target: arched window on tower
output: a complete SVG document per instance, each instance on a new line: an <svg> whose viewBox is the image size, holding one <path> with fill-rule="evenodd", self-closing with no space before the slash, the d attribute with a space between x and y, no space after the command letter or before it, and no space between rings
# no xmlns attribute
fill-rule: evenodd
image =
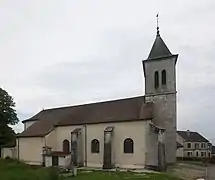
<svg viewBox="0 0 215 180"><path fill-rule="evenodd" d="M166 70L162 70L162 85L166 85Z"/></svg>
<svg viewBox="0 0 215 180"><path fill-rule="evenodd" d="M128 138L124 140L124 153L133 153L134 151L134 143L132 139L130 138Z"/></svg>
<svg viewBox="0 0 215 180"><path fill-rule="evenodd" d="M100 147L99 142L97 139L93 139L91 142L91 153L99 153L99 145Z"/></svg>
<svg viewBox="0 0 215 180"><path fill-rule="evenodd" d="M154 84L156 90L159 86L159 74L157 70L154 75Z"/></svg>
<svg viewBox="0 0 215 180"><path fill-rule="evenodd" d="M70 151L70 144L68 140L66 138L63 142L63 152L65 153L69 153Z"/></svg>

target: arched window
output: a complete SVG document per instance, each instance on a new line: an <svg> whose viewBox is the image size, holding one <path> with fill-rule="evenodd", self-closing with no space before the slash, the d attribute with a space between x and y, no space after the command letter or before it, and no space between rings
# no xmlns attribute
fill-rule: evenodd
<svg viewBox="0 0 215 180"><path fill-rule="evenodd" d="M166 85L166 70L162 70L162 85Z"/></svg>
<svg viewBox="0 0 215 180"><path fill-rule="evenodd" d="M124 153L133 153L134 151L134 143L132 139L131 138L127 138L126 140L125 138L124 145Z"/></svg>
<svg viewBox="0 0 215 180"><path fill-rule="evenodd" d="M91 153L99 153L99 141L97 139L93 139L91 142Z"/></svg>
<svg viewBox="0 0 215 180"><path fill-rule="evenodd" d="M69 153L70 151L70 144L68 140L66 138L63 142L63 152L65 153Z"/></svg>
<svg viewBox="0 0 215 180"><path fill-rule="evenodd" d="M154 75L154 85L156 89L159 87L159 74L157 70Z"/></svg>

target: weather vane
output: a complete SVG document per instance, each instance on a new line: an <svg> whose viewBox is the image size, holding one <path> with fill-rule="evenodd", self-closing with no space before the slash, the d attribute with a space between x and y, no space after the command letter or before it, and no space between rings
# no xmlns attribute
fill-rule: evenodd
<svg viewBox="0 0 215 180"><path fill-rule="evenodd" d="M156 16L157 20L157 35L159 35L159 24L158 22L159 18L158 20L159 16L159 14L158 12Z"/></svg>

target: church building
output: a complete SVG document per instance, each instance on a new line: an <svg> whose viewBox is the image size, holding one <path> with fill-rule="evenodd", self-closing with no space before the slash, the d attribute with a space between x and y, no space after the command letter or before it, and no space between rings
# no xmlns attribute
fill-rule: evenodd
<svg viewBox="0 0 215 180"><path fill-rule="evenodd" d="M145 78L145 95L141 96L95 103L48 109L42 110L32 117L23 121L24 127L24 131L17 136L17 159L33 165L58 166L64 166L67 156L70 156L75 164L80 167L82 166L107 169L116 168L136 169L149 168L161 169L164 165L176 162L176 119L177 115L176 108L176 65L178 54L172 54L161 37L159 31L158 27L156 37L148 57L142 61L143 70L143 74Z"/></svg>

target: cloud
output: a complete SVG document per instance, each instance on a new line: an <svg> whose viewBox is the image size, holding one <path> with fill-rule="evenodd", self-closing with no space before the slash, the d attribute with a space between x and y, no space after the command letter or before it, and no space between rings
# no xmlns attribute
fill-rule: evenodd
<svg viewBox="0 0 215 180"><path fill-rule="evenodd" d="M215 12L213 11L215 4L213 0L205 2L198 0L194 2L183 0L175 2L168 0L163 1L153 0L146 3L140 0L130 1L125 0L113 1L88 1L84 0L76 1L44 1L40 0L32 2L25 0L18 3L14 0L3 0L0 6L0 21L1 25L0 34L0 61L3 66L0 73L0 85L13 96L16 103L20 120L27 118L44 108L121 98L144 94L144 81L142 65L141 61L147 57L155 37L156 13L160 14L159 22L162 37L170 49L172 53L180 53L177 65L178 115L178 128L183 129L190 129L201 132L208 138L215 137L213 130L214 123L213 121L215 101L214 96L215 56L214 49L215 43L213 19ZM23 128L20 124L14 128L19 131Z"/></svg>

